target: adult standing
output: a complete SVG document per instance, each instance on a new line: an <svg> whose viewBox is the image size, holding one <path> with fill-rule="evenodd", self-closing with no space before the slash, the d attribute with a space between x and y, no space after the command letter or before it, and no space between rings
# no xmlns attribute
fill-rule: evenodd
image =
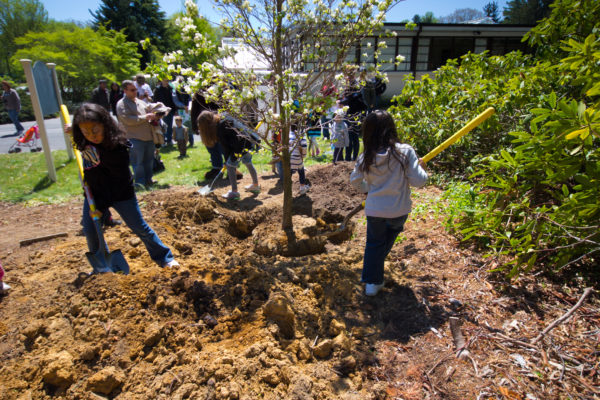
<svg viewBox="0 0 600 400"><path fill-rule="evenodd" d="M16 133L19 135L23 133L24 129L19 120L18 115L20 111L21 107L21 103L20 98L16 90L12 89L9 82L3 80L1 84L3 89L2 100L6 110L17 131Z"/></svg>
<svg viewBox="0 0 600 400"><path fill-rule="evenodd" d="M110 111L110 107L109 94L107 87L106 80L100 78L99 85L92 92L91 102L100 105L108 111Z"/></svg>
<svg viewBox="0 0 600 400"><path fill-rule="evenodd" d="M178 107L175 104L173 100L174 93L171 87L168 79L162 79L159 85L155 89L153 95L153 100L156 102L160 102L171 109L171 110L168 114L164 116L162 120L166 124L167 128L165 135L165 145L172 145L173 119L174 116L177 112Z"/></svg>
<svg viewBox="0 0 600 400"><path fill-rule="evenodd" d="M149 186L155 183L152 179L153 171L154 153L155 147L153 139L151 121L155 121L158 118L152 113L147 113L147 104L136 96L138 91L133 81L129 80L122 81L122 87L125 95L117 104L117 115L119 120L124 127L126 132L126 136L132 144L130 152L130 160L134 173L134 180L136 185L140 185Z"/></svg>
<svg viewBox="0 0 600 400"><path fill-rule="evenodd" d="M360 86L354 75L354 70L350 68L347 71L346 78L347 86L339 103L344 106L348 106L346 113L347 117L349 144L346 148L345 161L354 161L357 159L360 145L359 139L360 125L364 112L368 108L362 100L362 95Z"/></svg>
<svg viewBox="0 0 600 400"><path fill-rule="evenodd" d="M116 106L119 100L123 99L123 92L117 82L112 82L111 84L111 88L109 94L109 98L111 109L113 115L117 116L117 111Z"/></svg>
<svg viewBox="0 0 600 400"><path fill-rule="evenodd" d="M135 86L137 90L137 97L147 103L151 103L153 101L152 96L153 94L149 84L145 83L145 76L142 74L137 74L135 82Z"/></svg>

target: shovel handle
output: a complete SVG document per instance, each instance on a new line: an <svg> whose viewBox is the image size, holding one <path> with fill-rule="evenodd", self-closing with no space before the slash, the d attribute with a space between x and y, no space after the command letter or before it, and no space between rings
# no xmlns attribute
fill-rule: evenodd
<svg viewBox="0 0 600 400"><path fill-rule="evenodd" d="M465 135L475 128L492 115L494 114L495 110L493 107L490 107L473 119L462 128L453 135L423 157L423 162L428 162L437 155Z"/></svg>

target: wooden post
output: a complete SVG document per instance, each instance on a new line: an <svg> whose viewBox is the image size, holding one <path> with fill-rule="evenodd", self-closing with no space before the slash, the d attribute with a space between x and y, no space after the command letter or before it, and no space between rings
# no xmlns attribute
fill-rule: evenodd
<svg viewBox="0 0 600 400"><path fill-rule="evenodd" d="M47 63L48 68L52 71L53 81L56 95L59 106L63 104L59 84L55 67L56 67L56 63ZM70 160L74 159L74 155L72 145L71 137L64 130L64 126L66 123L63 118L62 113L59 113L61 120L63 128L63 136L65 140L66 147L69 159Z"/></svg>
<svg viewBox="0 0 600 400"><path fill-rule="evenodd" d="M32 66L32 61L28 59L21 59L20 61L24 69L28 86L29 88L32 105L39 130L47 166L48 174L49 179L56 183L57 177L52 154L49 144L48 137L46 132L43 113L33 75Z"/></svg>

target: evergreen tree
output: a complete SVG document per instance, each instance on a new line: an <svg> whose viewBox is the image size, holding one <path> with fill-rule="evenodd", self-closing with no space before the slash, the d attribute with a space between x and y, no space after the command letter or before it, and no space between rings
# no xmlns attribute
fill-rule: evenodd
<svg viewBox="0 0 600 400"><path fill-rule="evenodd" d="M483 9L486 16L492 19L495 23L499 23L500 21L499 13L499 9L498 5L496 1L493 1L486 4Z"/></svg>
<svg viewBox="0 0 600 400"><path fill-rule="evenodd" d="M160 10L158 0L102 0L100 7L94 12L90 11L93 17L93 22L95 27L105 26L106 28L119 31L123 29L128 41L137 43L139 47L139 51L142 56L141 63L143 69L151 61L152 57L151 48L147 49L142 48L140 42L148 38L151 44L159 51L164 53L172 49L169 38L172 38L164 11Z"/></svg>
<svg viewBox="0 0 600 400"><path fill-rule="evenodd" d="M540 20L550 15L550 5L554 0L512 0L507 3L507 7L503 10L504 19L503 23L512 24L518 24L535 25Z"/></svg>

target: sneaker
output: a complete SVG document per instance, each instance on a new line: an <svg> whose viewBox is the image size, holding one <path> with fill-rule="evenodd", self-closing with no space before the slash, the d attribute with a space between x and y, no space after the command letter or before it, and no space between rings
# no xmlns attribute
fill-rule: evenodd
<svg viewBox="0 0 600 400"><path fill-rule="evenodd" d="M163 268L171 268L180 266L180 264L174 259L170 261L163 264Z"/></svg>
<svg viewBox="0 0 600 400"><path fill-rule="evenodd" d="M245 190L250 192L256 194L260 193L261 190L260 185L256 184L251 184L246 186L245 185Z"/></svg>
<svg viewBox="0 0 600 400"><path fill-rule="evenodd" d="M310 187L309 185L302 185L301 184L299 192L301 196L302 195L306 194L309 191Z"/></svg>
<svg viewBox="0 0 600 400"><path fill-rule="evenodd" d="M0 282L0 293L7 291L11 289L11 286L1 281Z"/></svg>
<svg viewBox="0 0 600 400"><path fill-rule="evenodd" d="M235 192L230 190L225 194L222 195L222 197L228 200L239 200L240 198L240 194L239 192Z"/></svg>
<svg viewBox="0 0 600 400"><path fill-rule="evenodd" d="M374 296L384 287L384 283L378 284L371 284L367 283L365 287L365 295L368 296Z"/></svg>

